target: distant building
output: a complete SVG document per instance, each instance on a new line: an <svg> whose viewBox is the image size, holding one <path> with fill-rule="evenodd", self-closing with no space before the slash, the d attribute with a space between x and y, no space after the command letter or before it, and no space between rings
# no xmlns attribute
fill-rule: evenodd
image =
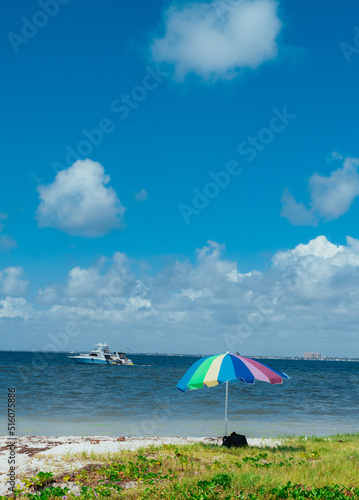
<svg viewBox="0 0 359 500"><path fill-rule="evenodd" d="M321 354L319 353L304 353L304 359L321 359Z"/></svg>

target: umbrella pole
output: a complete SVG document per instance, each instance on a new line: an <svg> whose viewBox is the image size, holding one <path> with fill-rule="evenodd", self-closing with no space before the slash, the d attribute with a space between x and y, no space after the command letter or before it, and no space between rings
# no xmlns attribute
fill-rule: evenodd
<svg viewBox="0 0 359 500"><path fill-rule="evenodd" d="M225 436L227 436L227 431L228 421L227 416L228 398L228 380L226 383L226 388L225 405Z"/></svg>

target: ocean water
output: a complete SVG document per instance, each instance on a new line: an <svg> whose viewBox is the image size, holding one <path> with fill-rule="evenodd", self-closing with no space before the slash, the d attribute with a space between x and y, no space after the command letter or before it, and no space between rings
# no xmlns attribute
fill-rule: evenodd
<svg viewBox="0 0 359 500"><path fill-rule="evenodd" d="M83 365L77 364L63 353L46 355L26 352L0 352L0 380L1 394L0 435L7 435L6 395L8 386L16 388L16 417L17 435L87 435L174 436L224 436L224 407L225 385L182 393L176 389L176 385L185 372L198 358L187 356L163 356L131 355L134 366ZM324 435L359 431L359 363L346 362L285 360L260 360L270 366L289 375L291 379L274 386L260 382L250 385L239 382L229 384L228 429L252 437L287 435Z"/></svg>

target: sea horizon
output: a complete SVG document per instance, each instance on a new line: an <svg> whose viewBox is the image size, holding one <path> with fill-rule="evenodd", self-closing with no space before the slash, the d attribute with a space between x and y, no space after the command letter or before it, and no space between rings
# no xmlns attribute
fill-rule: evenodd
<svg viewBox="0 0 359 500"><path fill-rule="evenodd" d="M317 361L338 361L359 362L359 357L347 357L343 356L339 357L327 356L316 359L317 358L306 358L303 356L283 356L267 355L245 354L239 354L245 357L257 359L278 359L298 361L306 361L310 362ZM132 352L124 351L127 355L146 356L177 356L181 357L185 356L190 357L202 357L214 355L217 353L186 353L156 352L140 352L134 351ZM27 350L22 349L4 350L0 349L0 352L7 353L15 352L33 353L56 354L64 354L81 353L90 352L85 347L84 349L67 351L69 350L48 351L40 349L35 349Z"/></svg>
<svg viewBox="0 0 359 500"><path fill-rule="evenodd" d="M223 435L225 385L182 393L176 389L176 384L198 356L137 355L130 353L135 366L87 365L77 364L64 353L48 353L40 361L36 353L0 352L0 383L16 388L17 435L74 435L183 436L218 436ZM355 432L359 424L359 373L356 363L312 360L308 362L303 360L272 359L270 363L271 367L289 375L291 379L275 386L259 381L252 385L237 382L229 383L228 415L229 430L254 437L275 437L279 435L324 435ZM1 436L7 432L5 415L0 418Z"/></svg>

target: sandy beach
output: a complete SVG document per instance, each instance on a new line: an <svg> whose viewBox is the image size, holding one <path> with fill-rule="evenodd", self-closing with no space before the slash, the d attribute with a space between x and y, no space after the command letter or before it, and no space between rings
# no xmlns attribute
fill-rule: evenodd
<svg viewBox="0 0 359 500"><path fill-rule="evenodd" d="M186 444L199 442L218 445L222 445L222 438L212 437L133 437L85 436L68 436L64 437L40 436L21 436L16 438L16 474L18 479L35 475L40 471L52 472L56 475L77 470L88 463L80 454L85 453L108 454L123 451L131 451L152 445L171 444ZM0 495L7 494L6 475L8 468L9 442L6 437L0 437ZM251 446L275 446L280 443L278 440L254 438L250 438L247 443Z"/></svg>

